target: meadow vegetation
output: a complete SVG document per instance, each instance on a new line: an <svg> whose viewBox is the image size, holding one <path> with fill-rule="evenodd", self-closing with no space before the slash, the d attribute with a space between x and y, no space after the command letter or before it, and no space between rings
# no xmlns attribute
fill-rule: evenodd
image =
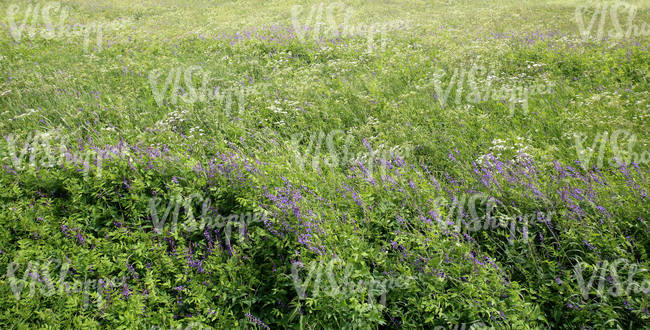
<svg viewBox="0 0 650 330"><path fill-rule="evenodd" d="M650 4L643 1L585 3L571 0L444 0L312 2L282 1L150 0L63 1L50 5L51 26L42 17L46 1L7 0L0 3L0 288L0 327L4 329L152 329L156 328L259 329L451 329L455 326L501 329L639 329L649 327L650 175L650 35ZM211 220L247 214L256 220L213 226ZM625 35L630 16L640 32ZM618 17L624 34L618 34L611 17ZM103 279L125 278L100 289ZM524 87L538 90L524 98ZM38 4L41 17L31 15Z"/></svg>

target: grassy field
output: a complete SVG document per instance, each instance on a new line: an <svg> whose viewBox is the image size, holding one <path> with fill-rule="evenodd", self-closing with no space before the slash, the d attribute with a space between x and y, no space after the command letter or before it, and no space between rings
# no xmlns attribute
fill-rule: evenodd
<svg viewBox="0 0 650 330"><path fill-rule="evenodd" d="M619 2L477 0L301 2L292 1L122 0L44 2L12 0L0 2L0 211L0 329L650 329L650 263L646 248L650 249L650 3L639 0Z"/></svg>

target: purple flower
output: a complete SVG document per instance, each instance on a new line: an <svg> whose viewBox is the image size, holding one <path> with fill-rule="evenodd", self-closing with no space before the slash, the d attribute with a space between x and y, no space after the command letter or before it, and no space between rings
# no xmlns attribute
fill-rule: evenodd
<svg viewBox="0 0 650 330"><path fill-rule="evenodd" d="M250 321L266 329L270 329L269 330L271 329L260 320L249 313L246 313L245 315L248 319Z"/></svg>

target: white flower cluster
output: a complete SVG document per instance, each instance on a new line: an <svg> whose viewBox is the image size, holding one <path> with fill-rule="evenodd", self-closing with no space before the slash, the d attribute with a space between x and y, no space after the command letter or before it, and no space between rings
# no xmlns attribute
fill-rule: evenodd
<svg viewBox="0 0 650 330"><path fill-rule="evenodd" d="M156 122L155 127L162 130L169 130L176 131L180 128L180 124L185 121L189 112L186 110L182 110L180 111L173 111L168 114L166 120L160 120Z"/></svg>
<svg viewBox="0 0 650 330"><path fill-rule="evenodd" d="M491 167L495 165L490 161L495 160L505 161L502 159L503 155L502 151L505 152L512 150L512 152L508 152L508 154L515 154L511 160L514 163L521 163L534 158L530 153L533 151L533 147L523 143L532 141L523 137L516 137L511 143L509 137L504 140L496 139L492 140L492 146L487 149L491 151L490 152L479 157L474 161L479 165L487 167Z"/></svg>
<svg viewBox="0 0 650 330"><path fill-rule="evenodd" d="M205 131L198 126L197 126L195 127L190 128L189 134L188 138L192 138L194 137L193 133L196 132L200 135L198 136L202 136L204 135L203 132Z"/></svg>

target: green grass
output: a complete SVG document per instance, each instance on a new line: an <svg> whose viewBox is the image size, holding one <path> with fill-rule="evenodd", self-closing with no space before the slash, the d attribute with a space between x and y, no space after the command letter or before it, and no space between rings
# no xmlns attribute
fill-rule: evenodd
<svg viewBox="0 0 650 330"><path fill-rule="evenodd" d="M0 326L4 329L146 329L199 323L207 329L262 329L247 313L273 329L427 329L480 322L498 329L639 329L650 327L647 293L607 294L615 279L601 274L585 300L575 273L576 266L620 259L648 268L650 164L609 165L616 152L611 143L597 144L589 164L581 168L576 136L586 137L581 147L591 147L597 134L626 130L637 135L632 152L650 154L649 37L595 40L598 19L587 43L582 41L575 15L579 1L350 1L352 27L391 23L393 30L375 34L372 52L365 34L315 41L308 31L304 43L294 36L292 6L303 5L298 21L304 25L315 2L247 1L65 1L70 10L65 23L126 22L120 28L91 31L87 50L82 35L29 39L31 16L19 43L11 35L8 11L17 4L16 25L23 21L29 1L0 2L0 131L6 139L0 143ZM211 198L213 215L265 212L266 221L248 225L245 238L227 246L224 231L186 231L155 233L149 205L153 196L163 197L165 208L170 197L196 194ZM20 301L12 294L11 262L22 265L14 274L20 280L29 262L42 264L50 258L67 261L73 279L127 277L128 290L113 288L104 306L83 308L83 292L46 295L38 290L45 285L27 277ZM408 286L388 290L385 305L367 303L368 291L313 296L314 289L329 290L329 279L307 286L308 299L300 299L292 279L292 265L302 262L301 280L305 281L314 262L345 261L331 271L339 281L382 281L397 276L413 278ZM454 85L443 108L437 99L434 72L445 69L441 82L446 89L454 69L469 71L476 64L487 69L476 77L477 88L552 85L552 93L530 96L527 114L518 102L512 117L509 97L474 103L465 100L471 89L467 81L458 104ZM148 76L157 69L159 91L173 68L200 66L212 94L217 86L222 98L171 103L174 76L159 107ZM497 201L492 216L501 219L538 212L555 212L550 222L530 225L526 242L520 227L513 240L510 228L467 229L475 216L485 219L485 201L477 201L478 215L458 211L458 202L480 193ZM114 153L85 173L79 157L91 149ZM67 154L70 158L49 168L43 165L48 156L43 132L49 132L53 154ZM630 278L641 284L650 277L627 266L617 269L620 283ZM638 7L634 23L650 23L650 5L642 1L627 1ZM399 150L399 155L384 153L368 175L369 150ZM179 224L188 222L188 208L201 215L201 202L180 206ZM235 91L227 102L227 89L249 88L242 107ZM18 171L7 139L17 139L15 150L25 168ZM441 218L465 224L455 232L439 225ZM628 138L620 138L618 153L628 158ZM342 161L344 149L352 163L328 166L334 157ZM201 94L203 75L195 74L191 84ZM300 168L295 157L311 150L311 155ZM345 11L336 9L332 19L342 25ZM180 77L181 95L189 90L183 73ZM53 25L58 28L59 15L51 10ZM596 293L602 275L605 294ZM291 139L297 133L304 137L296 146ZM327 24L327 2L320 20ZM341 130L329 144L324 137ZM605 33L614 27L607 16ZM587 25L595 6L583 18ZM582 273L589 281L593 267ZM59 270L50 272L58 284Z"/></svg>

